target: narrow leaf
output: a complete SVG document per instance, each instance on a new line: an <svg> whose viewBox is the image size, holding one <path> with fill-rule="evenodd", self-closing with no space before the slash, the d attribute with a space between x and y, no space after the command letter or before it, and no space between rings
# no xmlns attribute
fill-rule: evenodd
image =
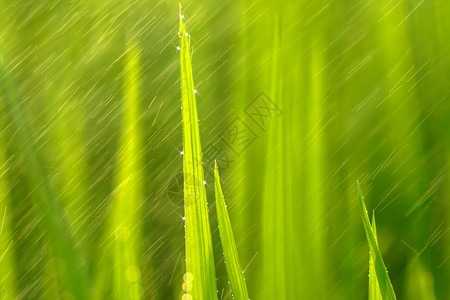
<svg viewBox="0 0 450 300"><path fill-rule="evenodd" d="M216 162L214 175L215 183L215 193L217 214L220 236L225 259L226 267L233 294L235 300L248 300L249 298L246 284L242 269L239 260L238 253L231 225L220 182L218 169Z"/></svg>
<svg viewBox="0 0 450 300"><path fill-rule="evenodd" d="M190 38L185 26L184 19L181 13L181 4L180 7L180 21L179 26L180 48L182 102L183 134L183 163L184 185L185 225L186 265L187 276L185 276L189 281L190 288L187 292L196 300L204 300L217 299L216 284L212 243L210 229L202 163L202 156L196 102L192 71L190 52Z"/></svg>
<svg viewBox="0 0 450 300"><path fill-rule="evenodd" d="M383 299L381 293L376 274L374 262L375 261L374 256L371 251L370 253L369 266L369 300L381 300ZM377 242L376 226L375 219L375 214L373 211L372 218L372 228L376 242Z"/></svg>
<svg viewBox="0 0 450 300"><path fill-rule="evenodd" d="M368 216L367 211L359 184L358 182L358 194L360 206L360 210L365 231L368 242L371 255L375 272L379 286L381 295L383 300L392 300L396 299L395 293L391 283L383 260L378 246L376 237Z"/></svg>
<svg viewBox="0 0 450 300"><path fill-rule="evenodd" d="M124 98L122 114L122 128L116 192L113 205L113 218L112 225L114 236L114 277L115 299L140 299L140 268L138 262L139 255L140 227L139 223L140 217L139 209L141 205L142 193L142 184L141 171L143 167L140 160L142 148L141 144L142 136L138 126L139 114L139 78L140 74L139 53L137 46L132 45L127 48L125 69Z"/></svg>

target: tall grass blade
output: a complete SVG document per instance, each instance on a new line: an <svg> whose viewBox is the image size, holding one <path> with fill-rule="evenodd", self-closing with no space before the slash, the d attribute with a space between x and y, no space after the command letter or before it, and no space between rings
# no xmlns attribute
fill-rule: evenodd
<svg viewBox="0 0 450 300"><path fill-rule="evenodd" d="M369 246L370 252L370 258L373 262L373 267L380 290L381 296L383 300L392 300L396 299L393 287L391 283L383 260L378 245L376 235L376 230L374 231L369 219L364 201L364 198L361 191L359 183L358 184L358 194L360 206L360 210L365 231Z"/></svg>
<svg viewBox="0 0 450 300"><path fill-rule="evenodd" d="M213 251L210 229L202 163L202 156L196 103L192 71L190 52L190 38L185 26L184 19L181 13L181 4L180 7L180 21L179 25L181 74L182 102L183 136L183 163L184 185L186 265L187 277L191 288L189 292L193 299L204 300L217 299Z"/></svg>
<svg viewBox="0 0 450 300"><path fill-rule="evenodd" d="M219 229L222 246L224 253L226 268L229 280L230 281L233 294L233 299L240 300L248 300L249 298L246 284L242 269L239 260L238 253L232 229L220 182L219 173L216 162L214 174L216 206Z"/></svg>
<svg viewBox="0 0 450 300"><path fill-rule="evenodd" d="M308 271L309 275L305 274L310 287L306 287L312 291L317 298L326 298L324 287L329 286L328 281L328 275L332 271L328 269L327 244L327 218L326 209L328 196L324 187L325 151L325 141L323 129L326 116L325 111L326 104L324 82L326 82L321 71L324 67L323 56L322 52L325 47L322 40L318 37L311 41L310 88L310 95L306 109L307 119L306 125L308 129L308 133L306 137L305 157L307 162L304 167L307 175L305 178L306 187L305 206L308 212L307 233L305 233L310 250L306 257L309 257L306 262L312 265Z"/></svg>
<svg viewBox="0 0 450 300"><path fill-rule="evenodd" d="M370 253L369 264L369 300L381 300L383 299L381 293L375 269L375 263L374 265L375 260L374 256L371 251ZM377 242L378 244L377 238L376 227L375 218L375 214L373 211L372 218L372 228L376 243Z"/></svg>
<svg viewBox="0 0 450 300"><path fill-rule="evenodd" d="M112 224L114 235L114 291L115 299L140 299L140 268L138 263L141 237L139 209L141 205L142 193L142 180L141 175L142 165L140 161L142 147L141 143L142 137L139 128L139 80L140 72L139 51L137 46L131 44L127 50L126 57L122 127L117 177L117 187L112 212Z"/></svg>
<svg viewBox="0 0 450 300"><path fill-rule="evenodd" d="M286 250L291 248L286 246L288 242L287 233L291 219L287 211L288 204L290 203L290 194L287 187L289 183L287 170L290 166L289 161L290 156L286 155L287 138L286 131L283 131L284 127L284 123L279 119L271 124L268 129L268 135L266 165L262 210L263 222L262 255L262 262L263 270L261 273L261 280L264 284L260 291L263 296L269 299L273 299L277 297L281 299L287 299L287 284L289 277L287 277L287 259ZM282 69L281 62L282 54L275 49L282 49L282 34L280 26L280 17L277 12L273 20L273 53L275 53L271 59L270 97L281 106L280 102L283 98L281 94L282 82ZM278 216L287 216L282 218Z"/></svg>

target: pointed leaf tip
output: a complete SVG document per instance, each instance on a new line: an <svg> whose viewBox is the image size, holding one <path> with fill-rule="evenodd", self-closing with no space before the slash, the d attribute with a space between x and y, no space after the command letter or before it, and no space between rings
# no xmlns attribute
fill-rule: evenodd
<svg viewBox="0 0 450 300"><path fill-rule="evenodd" d="M248 293L243 272L239 260L237 248L233 233L232 228L220 183L220 179L216 161L215 166L215 186L216 206L219 229L222 247L226 264L227 273L233 294L235 300L248 300Z"/></svg>
<svg viewBox="0 0 450 300"><path fill-rule="evenodd" d="M361 215L371 255L371 260L373 263L373 268L380 290L381 296L383 300L395 300L396 298L393 287L390 281L389 276L380 251L377 240L376 233L375 222L374 224L375 219L373 217L373 224L370 222L367 211L362 194L359 184L358 185L358 195ZM375 300L374 295L369 298L371 300Z"/></svg>

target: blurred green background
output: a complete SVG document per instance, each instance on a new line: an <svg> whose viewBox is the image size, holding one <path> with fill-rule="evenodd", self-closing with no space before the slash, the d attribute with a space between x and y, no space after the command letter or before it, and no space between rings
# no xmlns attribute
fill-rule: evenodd
<svg viewBox="0 0 450 300"><path fill-rule="evenodd" d="M368 251L357 203L356 180L360 180L369 210L376 210L378 241L398 299L450 299L450 96L450 2L446 0L224 1L184 1L183 9L190 35L209 203L214 206L212 161L217 158L224 181L223 187L251 299L365 299L368 285ZM139 225L139 286L141 299L181 299L184 255L181 112L178 40L178 1L119 0L0 0L1 110L0 167L0 299L111 299L114 294L113 264L108 263L110 224L120 156L127 44L138 45L140 63L138 111L135 120L141 131L140 174L144 181L135 220ZM210 209L216 264L219 299L231 299L214 212Z"/></svg>

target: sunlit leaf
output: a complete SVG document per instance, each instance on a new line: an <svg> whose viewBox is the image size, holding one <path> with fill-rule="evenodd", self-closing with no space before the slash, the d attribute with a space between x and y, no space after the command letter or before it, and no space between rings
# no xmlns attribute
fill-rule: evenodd
<svg viewBox="0 0 450 300"><path fill-rule="evenodd" d="M386 300L392 300L396 299L393 287L391 283L383 260L379 249L376 236L376 230L374 231L369 219L363 196L358 182L358 194L361 214L364 227L369 245L370 253L370 259L372 262L374 274L370 276L375 276L380 289L381 299ZM379 297L377 292L373 294L370 294L370 296ZM375 290L373 286L371 291ZM375 281L373 281L372 284L373 285ZM380 299L378 298L372 298L375 299Z"/></svg>
<svg viewBox="0 0 450 300"><path fill-rule="evenodd" d="M216 206L218 222L222 246L224 253L225 260L228 277L235 300L245 300L249 299L245 280L239 260L238 253L231 225L220 182L219 173L216 162L214 174Z"/></svg>
<svg viewBox="0 0 450 300"><path fill-rule="evenodd" d="M191 63L190 44L190 37L186 29L184 18L181 13L181 4L180 6L180 21L179 25L180 47L181 76L182 98L183 140L183 162L184 184L185 228L186 260L186 271L192 279L190 283L192 287L190 293L194 299L216 299L216 284L214 260L208 213L206 194L204 183L204 177L202 161L202 156L197 111Z"/></svg>

